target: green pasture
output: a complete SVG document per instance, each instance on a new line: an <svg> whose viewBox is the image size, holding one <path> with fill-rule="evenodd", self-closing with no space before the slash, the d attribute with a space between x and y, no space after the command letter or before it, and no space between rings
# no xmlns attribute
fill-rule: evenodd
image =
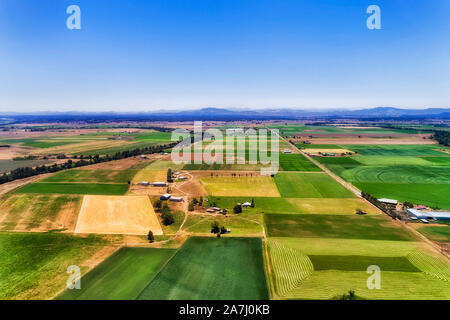
<svg viewBox="0 0 450 320"><path fill-rule="evenodd" d="M261 300L268 299L268 294L263 264L262 247L262 242L260 238L216 238L212 237L202 238L193 237L187 240L165 267L141 293L137 299L142 300L176 300L180 299L195 300L233 300L237 299L254 300Z"/></svg>
<svg viewBox="0 0 450 320"><path fill-rule="evenodd" d="M265 214L264 218L269 237L295 237L318 238L335 238L358 239L385 240L389 240L410 241L414 239L412 234L399 226L393 223L387 217L369 215L363 216L355 215L319 215L303 214L299 215L291 214Z"/></svg>
<svg viewBox="0 0 450 320"><path fill-rule="evenodd" d="M348 190L336 182L325 173L287 173L281 172L275 175L275 182L279 190L282 197L293 198L351 198L355 196Z"/></svg>
<svg viewBox="0 0 450 320"><path fill-rule="evenodd" d="M361 190L369 193L378 198L387 198L396 199L402 202L409 201L415 204L420 204L443 209L450 209L450 197L448 196L450 193L450 183L443 184L403 183L378 183L358 182L353 184Z"/></svg>
<svg viewBox="0 0 450 320"><path fill-rule="evenodd" d="M93 255L107 244L102 238L92 235L85 237L77 237L65 234L45 233L14 233L0 232L0 299L49 299L65 288L68 275L67 268L71 265L80 265L83 273L88 268L82 266L82 262Z"/></svg>
<svg viewBox="0 0 450 320"><path fill-rule="evenodd" d="M321 171L321 169L319 168L305 157L301 154L288 154L280 153L279 157L279 161L281 169L285 171Z"/></svg>
<svg viewBox="0 0 450 320"><path fill-rule="evenodd" d="M16 193L30 193L53 194L79 194L102 195L121 195L125 194L128 189L128 184L106 184L84 183L42 183L32 183L24 186L16 191Z"/></svg>
<svg viewBox="0 0 450 320"><path fill-rule="evenodd" d="M65 290L58 298L58 300L134 300L164 266L171 257L175 254L176 250L172 249L136 248L121 248L88 273L83 276L81 280L81 290Z"/></svg>
<svg viewBox="0 0 450 320"><path fill-rule="evenodd" d="M139 170L76 170L65 170L60 172L41 181L42 182L73 182L106 183L126 183L132 180L134 176Z"/></svg>

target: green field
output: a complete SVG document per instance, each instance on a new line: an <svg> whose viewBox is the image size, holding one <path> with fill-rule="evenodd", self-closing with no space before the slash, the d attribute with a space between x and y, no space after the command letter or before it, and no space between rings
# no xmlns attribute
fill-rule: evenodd
<svg viewBox="0 0 450 320"><path fill-rule="evenodd" d="M273 271L270 278L276 295L283 299L332 299L353 289L357 296L364 299L450 299L450 289L448 285L450 278L450 268L443 258L437 254L426 251L422 243L409 241L395 241L375 240L319 238L313 241L307 238L270 238L269 243L269 253ZM379 265L381 272L381 290L368 290L366 283L369 275L365 271L369 265Z"/></svg>
<svg viewBox="0 0 450 320"><path fill-rule="evenodd" d="M450 156L437 156L435 157L420 157L420 158L432 163L434 165L450 166Z"/></svg>
<svg viewBox="0 0 450 320"><path fill-rule="evenodd" d="M421 270L416 267L405 257L385 257L373 256L351 255L346 255L342 256L338 255L308 255L308 257L311 261L315 271L324 270L332 270L355 271L365 271L369 265L378 265L382 271L418 272Z"/></svg>
<svg viewBox="0 0 450 320"><path fill-rule="evenodd" d="M444 148L444 147L437 145L341 145L344 147L356 152L361 155L384 156L444 156L447 154L438 150Z"/></svg>
<svg viewBox="0 0 450 320"><path fill-rule="evenodd" d="M128 184L102 184L80 183L31 183L19 189L16 193L30 193L53 194L79 194L102 195L121 195L125 194L128 189Z"/></svg>
<svg viewBox="0 0 450 320"><path fill-rule="evenodd" d="M185 231L197 234L210 234L212 222L217 221L226 228L231 230L230 235L233 236L262 236L262 214L257 214L248 213L244 215L231 215L226 217L225 215L213 216L191 215L186 222L183 229Z"/></svg>
<svg viewBox="0 0 450 320"><path fill-rule="evenodd" d="M65 170L40 181L43 182L74 182L107 183L126 183L132 180L134 176L138 171L136 170Z"/></svg>
<svg viewBox="0 0 450 320"><path fill-rule="evenodd" d="M450 242L450 226L423 226L416 231L418 231L424 235L429 239L433 241L435 241Z"/></svg>
<svg viewBox="0 0 450 320"><path fill-rule="evenodd" d="M88 237L76 237L64 234L42 233L10 233L0 232L0 299L48 299L52 297L65 287L68 275L66 271L69 265L80 265L84 260L88 259L107 244L102 238L92 235ZM81 271L85 272L88 267L81 267Z"/></svg>
<svg viewBox="0 0 450 320"><path fill-rule="evenodd" d="M279 158L280 166L282 170L287 171L321 171L321 169L319 168L301 154L288 154L280 153Z"/></svg>
<svg viewBox="0 0 450 320"><path fill-rule="evenodd" d="M194 238L189 239L164 268L137 298L141 300L175 300L179 299L196 300L224 299L229 300L242 299L249 300L268 299L268 295L264 271L261 238Z"/></svg>
<svg viewBox="0 0 450 320"><path fill-rule="evenodd" d="M99 265L82 277L81 282L81 290L67 290L57 298L60 300L134 300L164 266L171 257L175 254L176 250L172 249L130 248L122 248L105 260Z"/></svg>
<svg viewBox="0 0 450 320"><path fill-rule="evenodd" d="M413 235L404 229L396 225L383 216L370 216L346 215L318 215L304 214L300 215L290 214L265 214L264 220L267 228L267 232L270 237L289 237L322 238L368 239L373 240L389 240L410 241L414 239Z"/></svg>
<svg viewBox="0 0 450 320"><path fill-rule="evenodd" d="M366 183L396 183L427 184L443 184L450 183L450 168L439 166L423 166L419 165L415 166L401 165L403 166L358 166L341 172L340 176L346 180L353 183L363 182Z"/></svg>
<svg viewBox="0 0 450 320"><path fill-rule="evenodd" d="M409 201L415 204L427 205L433 207L448 209L450 208L450 197L447 196L450 194L450 183L444 184L423 184L417 183L413 184L403 183L355 183L353 184L361 190L369 193L378 198L392 198L401 201Z"/></svg>
<svg viewBox="0 0 450 320"><path fill-rule="evenodd" d="M355 196L349 191L336 182L325 173L286 173L282 172L275 175L275 181L282 197L295 198L351 198Z"/></svg>
<svg viewBox="0 0 450 320"><path fill-rule="evenodd" d="M364 165L373 166L382 166L386 165L388 166L409 165L414 165L429 166L434 164L429 161L425 160L425 158L414 156L355 156L351 158L355 160Z"/></svg>

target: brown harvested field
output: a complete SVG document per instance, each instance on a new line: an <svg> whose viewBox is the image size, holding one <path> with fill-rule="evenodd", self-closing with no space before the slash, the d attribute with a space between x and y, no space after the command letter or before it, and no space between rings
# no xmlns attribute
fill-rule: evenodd
<svg viewBox="0 0 450 320"><path fill-rule="evenodd" d="M162 235L163 232L150 200L148 196L95 196L89 195L84 197L77 223L74 233L124 234L146 235L150 229L154 235Z"/></svg>
<svg viewBox="0 0 450 320"><path fill-rule="evenodd" d="M177 189L186 194L187 194L192 197L207 196L207 193L203 185L199 182L197 178L194 177L185 183L177 187Z"/></svg>
<svg viewBox="0 0 450 320"><path fill-rule="evenodd" d="M31 148L23 147L22 147L18 145L9 145L11 146L7 148L1 147L0 150L0 160L11 160L16 157L21 157L25 156L29 154Z"/></svg>
<svg viewBox="0 0 450 320"><path fill-rule="evenodd" d="M81 197L76 195L51 195L29 194L12 194L14 195L4 197L0 205L0 229L6 231L36 231L43 232L51 230L60 230L73 232L81 204Z"/></svg>
<svg viewBox="0 0 450 320"><path fill-rule="evenodd" d="M95 153L95 150L117 147L132 143L131 141L119 140L108 140L104 140L96 141L90 141L60 146L42 149L43 150L36 150L35 154L39 155L52 154L62 153L67 154L73 154L83 152L87 152L92 150L92 153Z"/></svg>
<svg viewBox="0 0 450 320"><path fill-rule="evenodd" d="M106 162L80 167L75 170L126 170L134 167L135 166L140 165L146 163L150 164L153 159L157 159L161 155L149 155L147 159L142 159L138 157L134 157L117 160Z"/></svg>

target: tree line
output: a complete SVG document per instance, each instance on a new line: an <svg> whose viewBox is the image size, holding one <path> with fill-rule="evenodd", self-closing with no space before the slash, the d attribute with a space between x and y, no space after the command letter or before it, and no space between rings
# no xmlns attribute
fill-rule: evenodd
<svg viewBox="0 0 450 320"><path fill-rule="evenodd" d="M49 166L45 165L38 166L34 168L32 167L22 167L13 170L0 176L0 184L10 182L16 180L47 173L57 172L62 170L80 167L104 162L113 161L145 154L150 154L163 152L166 149L174 147L179 142L175 142L167 144L159 145L133 149L115 153L115 154L101 156L97 154L95 155L84 156L82 155L73 157L80 160L75 162L70 159L62 164L54 164Z"/></svg>

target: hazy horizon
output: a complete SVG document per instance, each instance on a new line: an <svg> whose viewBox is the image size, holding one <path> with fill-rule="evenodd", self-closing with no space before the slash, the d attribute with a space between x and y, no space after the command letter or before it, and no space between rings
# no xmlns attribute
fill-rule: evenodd
<svg viewBox="0 0 450 320"><path fill-rule="evenodd" d="M59 1L2 0L0 7L0 63L0 112L145 112L191 110L208 107L253 110L282 108L308 110L364 109L385 106L407 109L448 108L450 100L450 23L446 15L450 8L450 2L443 0L430 1L418 0L408 6L402 0L379 1L351 0L343 4L333 0L305 1L294 0L224 1L193 0L186 2L148 1ZM70 30L66 27L67 7L73 3L81 7L81 30ZM370 30L366 28L367 8L371 3L381 7L381 30Z"/></svg>

